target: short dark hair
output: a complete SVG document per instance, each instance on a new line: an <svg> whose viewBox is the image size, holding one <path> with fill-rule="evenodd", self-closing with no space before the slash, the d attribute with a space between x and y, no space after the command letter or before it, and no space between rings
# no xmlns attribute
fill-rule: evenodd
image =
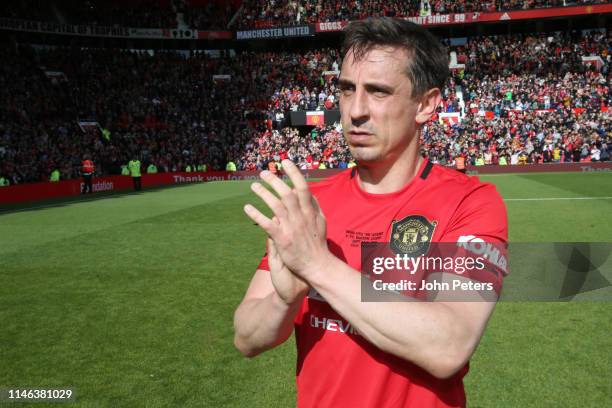
<svg viewBox="0 0 612 408"><path fill-rule="evenodd" d="M449 74L449 59L447 50L434 35L420 26L406 20L396 19L385 17L380 17L350 22L344 30L345 34L343 46L344 56L351 50L356 61L360 60L363 56L373 48L379 46L391 46L400 47L406 50L410 57L407 63L406 73L413 86L412 97L418 97L430 89L435 88L443 89Z"/></svg>

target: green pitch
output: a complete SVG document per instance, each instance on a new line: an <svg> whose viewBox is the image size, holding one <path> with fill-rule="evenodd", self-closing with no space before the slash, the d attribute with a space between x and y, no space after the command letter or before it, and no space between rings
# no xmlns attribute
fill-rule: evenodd
<svg viewBox="0 0 612 408"><path fill-rule="evenodd" d="M247 201L256 202L245 181L193 185L132 194L113 195L37 208L0 213L0 387L75 387L78 406L181 407L289 407L295 404L294 374L295 353L292 341L251 361L241 357L232 345L232 315L264 250L264 234L243 215L242 207ZM470 407L499 407L558 406L593 407L612 406L612 302L532 303L507 302L499 304L465 379ZM612 242L612 174L580 174L499 175L481 178L495 183L507 202L511 241L583 241Z"/></svg>

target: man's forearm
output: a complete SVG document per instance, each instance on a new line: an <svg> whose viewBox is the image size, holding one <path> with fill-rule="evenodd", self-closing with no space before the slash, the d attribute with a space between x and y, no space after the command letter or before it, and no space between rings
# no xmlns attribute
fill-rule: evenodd
<svg viewBox="0 0 612 408"><path fill-rule="evenodd" d="M249 299L244 301L235 312L234 321L235 334L234 343L237 349L247 357L253 357L282 343L289 338L293 330L295 317L301 305L301 301L288 305L274 292L263 298Z"/></svg>
<svg viewBox="0 0 612 408"><path fill-rule="evenodd" d="M319 265L324 265L308 279L311 286L366 339L380 349L412 362L438 377L448 377L462 367L472 353L482 332L480 328L465 324L466 320L447 305L443 303L414 301L376 302L361 302L361 274L334 256Z"/></svg>

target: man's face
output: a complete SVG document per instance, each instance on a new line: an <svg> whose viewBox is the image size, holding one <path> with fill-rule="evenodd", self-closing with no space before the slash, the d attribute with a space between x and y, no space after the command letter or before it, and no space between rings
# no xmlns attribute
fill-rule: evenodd
<svg viewBox="0 0 612 408"><path fill-rule="evenodd" d="M361 163L388 162L396 160L406 149L415 135L417 126L415 118L419 103L411 97L412 85L406 73L408 57L407 51L401 48L389 47L375 47L366 53L356 62L352 51L348 52L343 62L339 79L341 117L344 135L353 157Z"/></svg>

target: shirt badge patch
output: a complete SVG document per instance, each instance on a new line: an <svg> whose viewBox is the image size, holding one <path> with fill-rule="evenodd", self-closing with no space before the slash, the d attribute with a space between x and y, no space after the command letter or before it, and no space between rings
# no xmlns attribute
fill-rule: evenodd
<svg viewBox="0 0 612 408"><path fill-rule="evenodd" d="M410 215L399 221L393 220L390 243L390 248L397 254L406 254L411 257L415 257L423 255L429 250L430 244L438 221L430 222L426 217L419 215Z"/></svg>

